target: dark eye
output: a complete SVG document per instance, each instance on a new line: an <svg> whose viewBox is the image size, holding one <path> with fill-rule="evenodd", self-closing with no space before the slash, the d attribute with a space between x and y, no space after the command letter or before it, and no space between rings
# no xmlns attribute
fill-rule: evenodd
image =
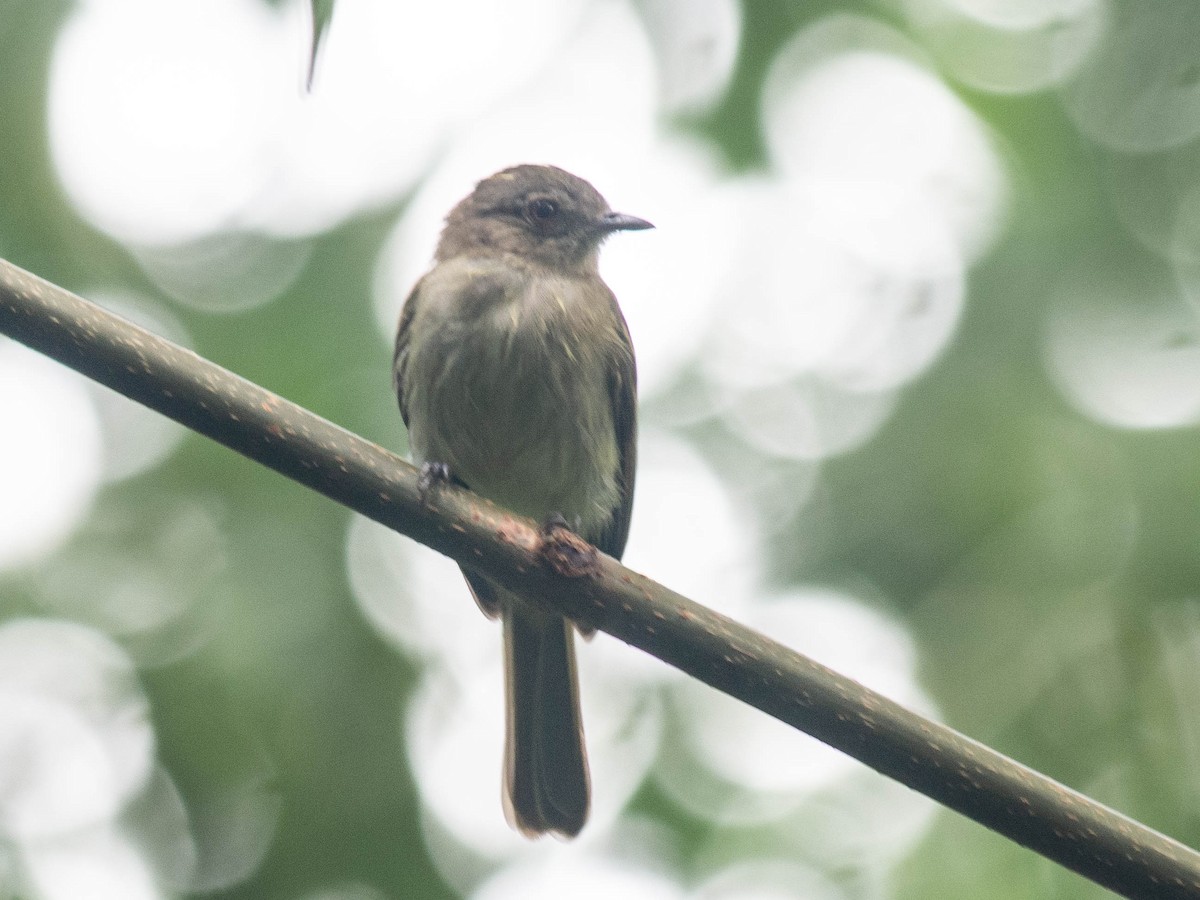
<svg viewBox="0 0 1200 900"><path fill-rule="evenodd" d="M538 222L547 222L554 219L558 215L560 208L557 202L548 198L536 198L529 202L526 209L526 214L531 221Z"/></svg>

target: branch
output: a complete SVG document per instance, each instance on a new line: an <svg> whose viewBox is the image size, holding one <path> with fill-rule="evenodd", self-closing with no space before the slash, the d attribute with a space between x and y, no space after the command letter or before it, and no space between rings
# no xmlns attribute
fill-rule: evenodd
<svg viewBox="0 0 1200 900"><path fill-rule="evenodd" d="M417 471L397 456L244 379L0 259L0 330L111 388L279 472L518 591L540 597L564 615L604 631L854 757L869 766L1113 891L1132 897L1162 899L1200 896L1200 854L938 723L926 719L803 656L602 556L582 577L568 577L553 570L536 526L468 492L449 487L434 490L430 503L420 502Z"/></svg>

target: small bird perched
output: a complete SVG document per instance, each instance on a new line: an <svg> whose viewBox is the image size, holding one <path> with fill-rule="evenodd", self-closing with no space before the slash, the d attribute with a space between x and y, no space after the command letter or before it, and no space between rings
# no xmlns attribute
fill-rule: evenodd
<svg viewBox="0 0 1200 900"><path fill-rule="evenodd" d="M515 512L542 521L566 521L582 537L613 557L621 557L629 531L636 462L636 370L629 332L615 297L598 274L598 246L613 231L651 229L649 221L614 212L589 182L552 166L520 165L482 180L447 216L431 270L413 287L401 314L394 355L394 383L414 460L422 466L424 485L448 478ZM463 568L475 600L486 615L503 619L506 689L505 810L511 823L529 837L551 832L570 838L581 830L589 812L590 786L579 704L572 624L554 613Z"/></svg>

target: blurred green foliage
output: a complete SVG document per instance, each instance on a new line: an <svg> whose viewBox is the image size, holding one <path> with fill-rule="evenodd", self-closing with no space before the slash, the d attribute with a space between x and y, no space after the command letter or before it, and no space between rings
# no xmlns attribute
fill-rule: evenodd
<svg viewBox="0 0 1200 900"><path fill-rule="evenodd" d="M1053 92L1002 98L956 88L996 132L1014 172L1015 201L1002 243L971 272L965 317L952 346L928 374L906 390L892 419L867 446L825 464L817 497L766 548L776 582L870 583L910 626L922 653L922 678L950 724L1192 845L1200 844L1197 811L1200 632L1195 600L1200 577L1200 435L1196 429L1118 430L1087 418L1068 404L1046 375L1043 357L1044 309L1063 273L1083 266L1104 275L1158 263L1120 224L1104 191L1095 147L1071 124ZM162 760L185 796L262 756L282 799L280 823L264 863L248 880L214 898L286 898L343 880L373 884L390 897L452 897L427 861L400 737L401 711L415 671L364 624L344 578L345 510L215 445L191 436L167 463L147 474L104 490L91 516L198 503L217 511L228 567L214 584L216 617L207 641L193 657L143 670ZM357 218L321 237L300 279L276 302L240 315L212 316L176 307L199 353L383 445L404 450L403 430L390 393L388 348L373 324L369 293L376 255L396 209ZM48 53L67 3L0 1L0 255L84 295L116 287L155 293L126 250L79 219L55 182L48 156L44 109ZM971 823L947 813L878 895L905 898L1097 897L1104 893ZM752 169L762 161L756 101L772 53L805 22L860 4L749 0L736 79L716 109L680 126L712 139L736 168ZM39 570L0 576L0 615L38 614ZM706 831L648 790L638 802L698 847Z"/></svg>

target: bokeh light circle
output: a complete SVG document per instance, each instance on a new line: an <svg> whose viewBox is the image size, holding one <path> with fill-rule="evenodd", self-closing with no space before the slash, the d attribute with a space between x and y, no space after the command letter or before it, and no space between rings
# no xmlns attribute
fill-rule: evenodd
<svg viewBox="0 0 1200 900"><path fill-rule="evenodd" d="M1002 94L1026 94L1056 86L1074 74L1103 39L1109 23L1109 3L1105 0L1063 0L1031 3L990 0L900 0L906 14L916 31L953 78L975 89Z"/></svg>
<svg viewBox="0 0 1200 900"><path fill-rule="evenodd" d="M32 562L45 556L63 541L88 511L102 476L102 433L96 410L81 376L13 342L0 337L0 421L4 422L8 438L0 446L0 495L5 499L0 508L0 570Z"/></svg>
<svg viewBox="0 0 1200 900"><path fill-rule="evenodd" d="M794 812L811 797L847 778L858 766L852 759L741 703L696 682L687 679L672 687L671 700L678 729L656 769L660 784L673 800L691 813L719 822L746 824L778 820ZM752 627L911 708L930 715L934 707L916 682L916 653L906 632L898 623L854 599L828 590L807 590L756 603L742 618Z"/></svg>
<svg viewBox="0 0 1200 900"><path fill-rule="evenodd" d="M1103 40L1075 75L1061 89L1062 103L1074 123L1088 138L1105 147L1125 152L1146 153L1181 146L1200 135L1200 83L1196 79L1194 31L1182 25L1196 21L1196 6L1188 0L1159 0L1153 3L1137 4L1117 3Z"/></svg>
<svg viewBox="0 0 1200 900"><path fill-rule="evenodd" d="M1060 297L1046 328L1045 357L1050 373L1063 393L1081 413L1108 425L1134 429L1156 429L1188 426L1200 422L1200 320L1197 309L1176 294L1168 285L1134 279L1110 280L1102 284L1089 278Z"/></svg>

